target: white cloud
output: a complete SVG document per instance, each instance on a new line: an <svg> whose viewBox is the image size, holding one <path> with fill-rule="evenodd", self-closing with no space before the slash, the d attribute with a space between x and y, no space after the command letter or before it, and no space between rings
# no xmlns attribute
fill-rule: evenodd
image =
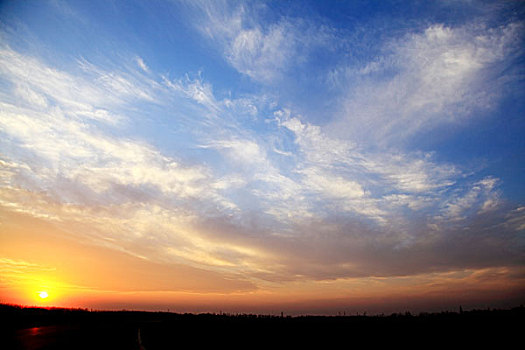
<svg viewBox="0 0 525 350"><path fill-rule="evenodd" d="M153 87L159 86L156 82L141 75L130 73L115 71L106 71L83 59L78 61L79 66L83 71L87 73L90 80L96 79L98 86L102 86L102 89L98 88L99 93L105 93L118 99L117 102L121 103L124 101L129 102L136 99L154 102L153 93ZM93 90L97 90L98 89L92 86ZM85 82L89 87L90 83Z"/></svg>
<svg viewBox="0 0 525 350"><path fill-rule="evenodd" d="M210 84L204 83L200 78L192 80L187 76L184 80L170 81L167 77L163 77L164 84L169 87L175 90L184 93L188 97L192 99L202 105L206 107L210 112L215 113L219 112L221 108L220 104L216 101Z"/></svg>
<svg viewBox="0 0 525 350"><path fill-rule="evenodd" d="M36 157L42 168L37 170L31 167L23 172L27 176L39 178L40 186L57 186L61 177L83 185L98 194L110 194L116 185L136 187L151 186L165 195L174 195L180 198L208 194L206 180L208 176L207 169L197 166L190 167L182 165L146 143L125 138L106 135L104 131L91 124L90 120L104 121L113 124L129 97L152 100L153 90L147 92L115 73L108 73L84 61L79 62L83 69L94 74L90 78L76 77L48 67L34 59L23 56L9 49L4 49L0 56L1 75L15 86L15 94L27 96L23 105L7 102L2 103L0 123L2 133L11 140L12 157L22 166ZM146 83L137 83L143 87L151 83L145 77ZM21 91L20 86L27 87ZM108 109L99 108L106 105Z"/></svg>
<svg viewBox="0 0 525 350"><path fill-rule="evenodd" d="M233 160L241 163L250 165L253 164L262 164L266 163L266 155L262 151L257 143L253 141L245 140L232 140L228 141L218 141L213 144L202 147L214 147L214 148L227 150Z"/></svg>
<svg viewBox="0 0 525 350"><path fill-rule="evenodd" d="M227 58L234 68L243 73L253 78L264 82L271 81L284 71L289 61L293 55L294 38L286 24L272 25L265 33L259 28L246 30L242 30L234 37L229 45L225 54Z"/></svg>
<svg viewBox="0 0 525 350"><path fill-rule="evenodd" d="M453 195L446 201L442 211L442 216L438 217L442 220L444 219L447 221L451 220L454 221L463 220L476 214L485 214L498 208L499 200L499 192L496 188L496 184L498 180L492 177L488 177L474 183L466 192Z"/></svg>
<svg viewBox="0 0 525 350"><path fill-rule="evenodd" d="M116 184L136 186L151 185L166 193L176 194L180 196L192 196L202 191L198 182L206 177L204 169L182 167L174 161L161 155L158 151L146 145L128 140L111 138L93 132L81 122L69 119L66 113L57 108L41 113L36 112L21 114L19 108L4 105L0 124L4 133L17 140L21 147L20 152L29 151L38 156L47 163L52 177L60 175L86 185L95 192L102 193L109 190Z"/></svg>
<svg viewBox="0 0 525 350"><path fill-rule="evenodd" d="M365 194L363 189L359 183L344 178L340 176L335 176L326 172L319 168L310 167L300 172L305 176L304 182L308 189L315 191L319 191L320 193L332 198L341 198L354 199L363 197Z"/></svg>
<svg viewBox="0 0 525 350"><path fill-rule="evenodd" d="M48 108L48 101L44 95L38 93L33 90L27 85L19 84L16 88L15 95L26 101L28 103L32 105L37 106L41 108Z"/></svg>
<svg viewBox="0 0 525 350"><path fill-rule="evenodd" d="M307 123L301 122L298 118L290 117L289 112L284 113L280 110L276 115L279 119L279 123L294 133L296 140L307 159L312 162L319 164L328 165L337 162L343 162L348 163L352 161L352 156L358 154L354 150L354 145L350 142L328 137L325 133L323 133L320 127Z"/></svg>
<svg viewBox="0 0 525 350"><path fill-rule="evenodd" d="M270 24L263 24L257 20L266 9L265 5L253 6L249 4L235 4L220 2L195 2L199 15L198 28L203 34L219 44L226 60L238 71L259 82L270 83L279 79L292 65L296 65L306 60L307 53L313 46L326 44L327 33L315 24L283 17Z"/></svg>
<svg viewBox="0 0 525 350"><path fill-rule="evenodd" d="M436 200L433 195L424 195L422 196L418 195L396 194L392 194L381 197L385 206L392 207L401 207L405 206L415 211L421 210L435 203Z"/></svg>
<svg viewBox="0 0 525 350"><path fill-rule="evenodd" d="M216 141L208 147L222 151L241 168L245 165L256 165L250 173L226 174L219 178L214 177L210 169L201 165L185 165L143 141L116 135L92 122L105 120L126 110L129 95L136 93L135 97L151 101L155 95L173 92L174 84L166 84L171 90L153 89L144 94L129 80L109 84L109 78L119 76L82 61L81 66L90 77L77 77L58 70L53 70L36 60L8 50L4 55L2 77L10 83L21 82L39 92L38 98L24 90L28 97L21 107L5 98L0 115L0 130L5 137L2 144L9 150L2 161L0 205L6 209L53 222L69 232L74 227L73 235L80 235L93 242L132 254L139 257L156 260L172 259L192 265L204 264L210 268L240 264L238 269L250 271L260 268L252 261L258 259L247 253L250 245L224 239L221 251L194 228L197 221L206 219L205 213L239 216L239 204L222 194L241 189L248 183L261 182L251 193L257 194L265 207L279 211L279 205L272 205L279 199L293 196L286 187L294 185L278 172L267 159L265 152L256 142L238 138L227 141ZM210 87L196 80L178 84L176 93L210 109L221 111L226 104L215 100ZM33 74L24 75L21 70L8 67L12 58L19 67L28 65ZM139 76L138 86L154 86L146 77ZM47 79L52 80L59 89L52 90ZM168 252L158 251L163 245L173 248ZM238 102L229 100L230 107L235 107ZM105 95L109 85L113 95ZM53 103L42 103L50 99ZM10 93L4 90L4 97Z"/></svg>
<svg viewBox="0 0 525 350"><path fill-rule="evenodd" d="M431 128L448 123L460 123L477 114L482 115L484 109L492 108L500 92L502 80L494 80L491 73L516 51L523 25L519 23L511 23L497 28L490 29L477 25L467 25L460 27L447 27L443 25L432 25L422 32L407 35L400 40L394 40L386 45L382 56L359 69L350 66L342 67L339 72L330 74L340 77L338 87L347 91L340 115L332 121L330 132L364 146L377 145L391 146L396 145L419 132L432 130Z"/></svg>
<svg viewBox="0 0 525 350"><path fill-rule="evenodd" d="M265 149L266 145L262 145L253 140L234 139L232 140L219 140L200 147L215 149L222 153L230 166L230 171L234 173L232 184L236 185L237 190L244 191L245 195L255 196L252 204L244 203L245 209L250 210L252 205L261 206L262 210L287 223L292 215L295 217L310 216L307 203L301 202L302 194L302 186L288 176L284 175L270 160ZM239 178L244 179L239 182Z"/></svg>
<svg viewBox="0 0 525 350"><path fill-rule="evenodd" d="M395 192L402 194L418 203L439 200L434 195L434 191L450 187L461 173L448 164L437 164L432 161L431 154L405 154L400 152L394 153L375 153L365 152L346 140L330 137L320 127L301 122L297 117L292 117L288 114L282 112L278 114L280 124L293 132L296 143L299 147L299 152L304 158L301 167L300 173L312 175L322 170L323 183L332 185L324 187L317 185L320 181L312 181L312 177L306 179L306 185L320 190L324 188L324 192L328 195L348 196L349 198L362 197L380 199L386 206L389 199L399 203L400 197ZM378 207L379 203L369 200L368 204L375 216L380 213L384 213ZM421 208L421 205L411 204L411 208ZM415 197L414 194L422 197Z"/></svg>
<svg viewBox="0 0 525 350"><path fill-rule="evenodd" d="M150 73L150 69L149 68L141 57L137 57L136 60L137 65L146 73Z"/></svg>
<svg viewBox="0 0 525 350"><path fill-rule="evenodd" d="M85 76L76 76L57 70L45 65L34 58L24 56L4 46L0 51L0 73L6 77L15 87L14 95L20 98L12 103L19 105L23 100L28 108L37 110L59 106L65 110L69 115L84 118L88 118L110 124L117 124L125 118L121 115L109 111L120 105L125 101L138 101L142 100L153 101L151 87L151 82L138 85L131 81L131 77L127 78L121 73L115 72L105 72L97 68L85 60L79 61L79 66L85 72ZM10 97L5 96L3 101L9 101ZM96 80L96 84L91 84L92 80Z"/></svg>

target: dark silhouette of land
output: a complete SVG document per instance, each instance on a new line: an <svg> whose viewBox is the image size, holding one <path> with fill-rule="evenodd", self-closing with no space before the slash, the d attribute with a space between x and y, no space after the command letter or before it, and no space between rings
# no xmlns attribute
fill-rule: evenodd
<svg viewBox="0 0 525 350"><path fill-rule="evenodd" d="M440 346L469 347L476 345L493 346L504 348L516 341L520 343L525 322L525 306L502 310L464 310L458 307L458 312L424 313L413 315L409 313L375 316L298 316L294 317L245 314L181 314L164 312L112 311L89 311L84 309L42 308L0 304L0 349L147 349L145 350L212 347L241 348L300 348L304 347L327 348L351 348L357 346L388 346L400 344L405 347L424 348Z"/></svg>

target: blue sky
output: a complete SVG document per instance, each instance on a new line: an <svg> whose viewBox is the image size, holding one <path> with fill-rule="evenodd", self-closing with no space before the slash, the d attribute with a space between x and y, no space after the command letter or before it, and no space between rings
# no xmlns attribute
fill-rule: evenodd
<svg viewBox="0 0 525 350"><path fill-rule="evenodd" d="M508 268L507 274L522 278L525 218L523 175L525 168L523 62L524 6L518 2L462 1L419 2L391 1L314 2L133 1L5 1L0 8L0 95L1 207L50 222L85 244L106 247L159 263L178 263L230 275L259 287L299 280L318 281L367 277L391 277L486 268Z"/></svg>

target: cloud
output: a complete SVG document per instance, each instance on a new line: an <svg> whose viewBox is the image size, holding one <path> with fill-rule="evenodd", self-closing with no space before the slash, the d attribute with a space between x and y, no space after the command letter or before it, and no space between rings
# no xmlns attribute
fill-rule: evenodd
<svg viewBox="0 0 525 350"><path fill-rule="evenodd" d="M475 211L479 214L483 214L496 209L499 201L499 192L495 190L497 179L489 177L475 183L473 185L466 194L455 197L445 205L444 214L448 220L461 220L468 211Z"/></svg>
<svg viewBox="0 0 525 350"><path fill-rule="evenodd" d="M166 86L178 92L182 92L185 96L195 101L206 108L215 115L221 110L221 106L215 98L210 84L204 83L201 78L191 79L187 75L185 79L181 79L177 81L171 81L166 77L163 76L163 81Z"/></svg>
<svg viewBox="0 0 525 350"><path fill-rule="evenodd" d="M361 204L368 203L365 207L369 209L371 216L379 218L379 214L387 214L384 210L380 209L380 205L387 206L390 201L400 204L400 198L405 198L405 203L414 209L426 202L438 200L434 195L435 190L448 188L454 184L456 178L462 174L451 165L433 163L431 154L406 154L401 152L391 153L371 153L358 148L354 143L338 138L331 137L319 127L300 121L298 117L293 117L280 111L276 114L281 125L292 132L298 147L298 154L302 156L301 168L297 171L305 176L305 186L321 191L329 197L343 197L353 201L357 198L361 199ZM359 213L364 214L363 207L355 204L347 208L360 208Z"/></svg>
<svg viewBox="0 0 525 350"><path fill-rule="evenodd" d="M137 65L146 73L149 73L150 71L150 69L149 68L141 57L137 57L136 60Z"/></svg>
<svg viewBox="0 0 525 350"><path fill-rule="evenodd" d="M287 71L307 60L309 52L315 47L324 45L329 34L325 28L319 27L316 23L285 17L281 17L270 23L259 20L268 9L263 3L256 7L246 3L242 4L223 2L193 2L198 20L197 29L205 36L217 43L226 60L232 67L256 81L267 84L280 80Z"/></svg>
<svg viewBox="0 0 525 350"><path fill-rule="evenodd" d="M521 232L525 230L525 207L518 207L507 214L505 223L503 225L507 228L509 228L517 232ZM520 243L522 244L525 243L525 242Z"/></svg>
<svg viewBox="0 0 525 350"><path fill-rule="evenodd" d="M188 165L164 154L158 149L144 141L118 135L120 130L101 127L89 112L101 113L104 118L110 115L126 115L127 107L134 102L130 94L150 102L161 96L172 94L216 112L228 120L228 113L222 110L248 104L245 100L217 101L211 91L211 87L198 81L182 80L175 83L161 79L167 89L163 89L143 75L131 77L125 83L120 79L110 84L109 79L125 75L108 71L84 61L79 61L82 71L87 72L87 77L75 76L48 67L37 60L5 49L2 76L8 83L22 82L41 94L41 99L26 99L22 106L6 99L2 106L0 125L4 136L3 149L10 149L2 161L2 179L1 205L9 210L53 222L65 231L99 245L128 253L139 258L174 262L220 270L225 267L246 273L261 269L260 260L265 254L255 246L233 240L211 243L195 228L209 215L227 215L237 212L242 203L236 203L235 196L228 198L229 192L250 183L261 182L254 188L242 189L241 193L252 193L252 198L259 200L267 211L280 209L272 204L280 198L288 198L286 179L265 158L264 152L255 142L238 138L226 141L211 135L207 148L224 152L224 157L236 164L233 168L241 170L237 175L215 176L209 168L199 164ZM18 70L7 68L12 57L18 66L30 66L33 74L27 75ZM206 126L207 116L201 116L194 124ZM256 171L246 172L242 169L250 164L256 164ZM47 79L51 80L60 88L55 90L49 88ZM75 102L70 91L80 90ZM107 114L93 106L105 106ZM235 221L242 227L245 222L242 218ZM40 103L44 99L54 102L46 104ZM145 90L137 87L155 86ZM112 90L109 98L105 90ZM109 127L120 127L110 122ZM222 125L219 121L210 126Z"/></svg>
<svg viewBox="0 0 525 350"><path fill-rule="evenodd" d="M461 26L429 25L421 32L410 33L383 44L381 56L361 66L344 65L330 74L336 82L336 88L343 90L344 101L338 117L333 120L330 129L331 133L365 145L377 144L386 146L399 145L414 135L445 124L461 124L472 118L484 115L483 111L494 107L505 85L513 78L512 73L497 75L505 70L520 51L523 23L512 22L500 26L489 28L482 24L466 24Z"/></svg>
<svg viewBox="0 0 525 350"><path fill-rule="evenodd" d="M50 272L57 270L55 267L52 267L41 265L20 259L12 259L5 257L0 257L0 287L4 288L8 286L13 285L15 281L17 282L20 280L30 280L36 274Z"/></svg>
<svg viewBox="0 0 525 350"><path fill-rule="evenodd" d="M325 173L320 169L310 168L303 171L302 174L305 175L305 181L307 186L315 191L318 191L332 198L360 198L364 196L364 191L360 184L356 182L345 179L345 178Z"/></svg>
<svg viewBox="0 0 525 350"><path fill-rule="evenodd" d="M205 167L184 165L144 142L123 137L111 136L91 122L95 117L89 111L103 114L96 121L105 121L109 114L121 114L130 95L148 100L152 91L145 92L128 80L124 81L115 73L108 73L85 62L80 62L83 69L95 74L88 79L79 78L50 68L35 60L6 49L0 62L4 79L14 84L24 84L41 93L39 99L29 98L21 105L3 102L0 124L4 138L3 149L10 149L2 161L2 204L11 210L54 221L64 226L75 224L78 231L90 231L95 241L102 242L118 241L122 243L136 235L141 236L148 230L167 219L166 230L173 233L179 230L176 217L187 222L196 214L172 209L165 211L162 206L171 206L185 202L203 201L221 206L228 204L213 187L208 171ZM105 114L93 106L107 106L111 112ZM144 204L133 207L127 203L136 201ZM42 104L43 99L51 100L52 104ZM159 206L151 203L159 201L163 204ZM51 89L51 83L56 85L58 89ZM134 255L143 256L136 249ZM104 94L106 90L111 90L111 95ZM43 191L42 195L35 194ZM108 81L115 78L115 82Z"/></svg>
<svg viewBox="0 0 525 350"><path fill-rule="evenodd" d="M277 75L285 70L294 51L294 38L293 29L289 27L286 23L273 25L265 31L260 28L242 30L233 38L225 53L228 60L237 70L257 80L263 81L270 81L276 78Z"/></svg>
<svg viewBox="0 0 525 350"><path fill-rule="evenodd" d="M146 88L136 86L122 75L114 73L103 73L84 61L80 61L80 67L90 75L85 79L73 76L46 66L34 58L26 57L6 47L2 47L0 51L0 70L4 76L9 77L11 83L15 87L13 95L9 96L4 95L3 101L12 103L20 107L25 107L31 109L51 109L56 106L66 109L70 115L90 119L109 124L116 124L122 122L124 118L120 114L108 112L125 100L152 100L150 93L146 92ZM89 83L89 79L97 79L97 85ZM18 97L14 102L12 96Z"/></svg>

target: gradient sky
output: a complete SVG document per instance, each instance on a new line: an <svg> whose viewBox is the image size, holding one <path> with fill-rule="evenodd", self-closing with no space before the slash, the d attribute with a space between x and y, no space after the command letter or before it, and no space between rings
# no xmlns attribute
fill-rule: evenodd
<svg viewBox="0 0 525 350"><path fill-rule="evenodd" d="M525 5L518 1L291 1L245 2L201 1L2 1L0 14L0 301L24 304L201 312L210 311L289 313L379 312L456 309L461 304L465 307L508 307L525 302L525 124L524 53ZM48 299L38 299L39 291L48 291Z"/></svg>

